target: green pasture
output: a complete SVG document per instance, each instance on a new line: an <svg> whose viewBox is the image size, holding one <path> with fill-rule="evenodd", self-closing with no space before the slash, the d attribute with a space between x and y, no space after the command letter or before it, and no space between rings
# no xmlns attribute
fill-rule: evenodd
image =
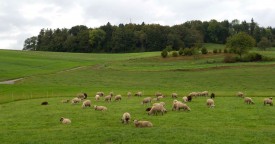
<svg viewBox="0 0 275 144"><path fill-rule="evenodd" d="M224 54L214 54L191 56L169 57L164 59L160 56L160 52L131 53L123 54L66 53L46 52L20 51L0 50L0 81L20 78L24 78L12 85L0 84L0 143L243 143L275 143L274 107L268 106L263 106L263 97L275 97L275 73L275 61L265 62L237 63L227 64L222 62ZM215 102L216 106L213 110L206 107L205 102L207 98L203 97L196 98L188 104L192 110L188 112L179 112L171 111L173 98L169 97L173 91L179 94L178 100L192 91L207 91L216 94ZM155 92L160 92L168 96L162 100L167 104L168 113L162 116L148 116L145 111L148 106L139 104L143 98L149 96L154 97ZM107 106L109 111L103 112L95 111L91 108L81 109L81 104L74 105L61 103L61 99L72 99L80 92L86 92L93 104ZM135 128L133 124L123 125L119 122L122 115L126 111L130 112L133 118L152 121L154 127L145 129ZM112 92L123 95L122 101L107 103L102 100L97 102L94 101L94 96L97 91L102 91L106 94ZM243 91L245 95L253 98L255 105L244 104L243 99L234 96L239 91ZM267 51L259 51L255 48L253 51L275 59L275 53L274 49ZM125 98L128 91L133 92L142 91L144 95L140 97ZM59 121L60 117L69 117L72 121L71 125L61 125ZM223 49L225 45L206 44L207 49ZM40 105L42 101L48 101L50 105L44 106Z"/></svg>

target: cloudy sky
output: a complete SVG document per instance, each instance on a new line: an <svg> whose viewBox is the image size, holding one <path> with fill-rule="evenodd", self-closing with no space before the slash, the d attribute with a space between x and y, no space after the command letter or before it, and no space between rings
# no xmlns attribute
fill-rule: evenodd
<svg viewBox="0 0 275 144"><path fill-rule="evenodd" d="M130 22L139 24L143 22L148 23L157 23L163 25L171 25L180 24L192 20L208 21L212 19L215 19L219 21L226 20L232 21L234 19L245 20L249 23L252 17L261 26L265 27L270 26L275 27L275 1L273 0L0 0L0 49L16 49L20 50L23 48L24 40L32 36L37 36L39 32L42 28L70 28L76 25L85 25L92 28L101 26L109 22L113 25L117 25L120 23L128 23Z"/></svg>

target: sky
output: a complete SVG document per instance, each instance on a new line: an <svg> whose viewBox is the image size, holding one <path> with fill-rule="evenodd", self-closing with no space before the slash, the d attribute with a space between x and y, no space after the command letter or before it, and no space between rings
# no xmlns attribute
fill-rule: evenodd
<svg viewBox="0 0 275 144"><path fill-rule="evenodd" d="M60 28L70 28L77 25L86 25L87 27L94 28L107 24L108 21L113 25L117 25L121 23L125 24L130 22L140 24L143 22L150 24L172 25L181 24L187 21L195 20L208 21L215 18L218 21L229 20L230 22L235 19L250 22L252 18L262 27L270 26L275 27L275 10L273 7L275 4L275 0L191 0L0 0L0 49L5 49L22 50L25 40L30 37L38 35L40 30L49 28L53 29Z"/></svg>

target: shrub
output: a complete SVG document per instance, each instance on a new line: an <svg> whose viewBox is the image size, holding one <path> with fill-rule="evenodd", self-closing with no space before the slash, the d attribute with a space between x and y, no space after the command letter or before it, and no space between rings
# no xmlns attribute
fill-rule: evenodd
<svg viewBox="0 0 275 144"><path fill-rule="evenodd" d="M213 52L215 54L219 51L216 49L214 49Z"/></svg>
<svg viewBox="0 0 275 144"><path fill-rule="evenodd" d="M178 56L178 52L177 51L173 51L172 54L173 57L177 57Z"/></svg>
<svg viewBox="0 0 275 144"><path fill-rule="evenodd" d="M222 50L220 49L218 49L218 53L222 53Z"/></svg>
<svg viewBox="0 0 275 144"><path fill-rule="evenodd" d="M193 55L192 49L190 48L185 48L184 51L184 55L189 56Z"/></svg>
<svg viewBox="0 0 275 144"><path fill-rule="evenodd" d="M228 49L226 47L224 50L224 53L228 53Z"/></svg>
<svg viewBox="0 0 275 144"><path fill-rule="evenodd" d="M261 54L257 53L249 53L245 55L241 60L242 61L247 62L262 61L263 56Z"/></svg>
<svg viewBox="0 0 275 144"><path fill-rule="evenodd" d="M208 52L208 51L204 46L201 50L202 55L203 54L207 54Z"/></svg>
<svg viewBox="0 0 275 144"><path fill-rule="evenodd" d="M184 53L184 49L182 48L180 48L178 53L180 54L178 55L183 55Z"/></svg>
<svg viewBox="0 0 275 144"><path fill-rule="evenodd" d="M164 59L165 58L168 56L168 52L165 48L161 53L161 55Z"/></svg>
<svg viewBox="0 0 275 144"><path fill-rule="evenodd" d="M237 62L237 61L236 57L230 54L226 54L228 55L225 55L224 60L225 63L233 63Z"/></svg>

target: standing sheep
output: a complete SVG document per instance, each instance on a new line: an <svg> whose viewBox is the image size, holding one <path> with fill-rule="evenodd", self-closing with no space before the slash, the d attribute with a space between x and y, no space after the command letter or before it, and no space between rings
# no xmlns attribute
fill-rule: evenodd
<svg viewBox="0 0 275 144"><path fill-rule="evenodd" d="M151 97L147 97L143 99L142 104L152 103L151 102L152 97L151 99Z"/></svg>
<svg viewBox="0 0 275 144"><path fill-rule="evenodd" d="M77 93L77 98L81 99L82 100L86 99L87 98L87 94L85 93L79 93L78 95Z"/></svg>
<svg viewBox="0 0 275 144"><path fill-rule="evenodd" d="M98 101L100 100L100 95L95 95L95 100Z"/></svg>
<svg viewBox="0 0 275 144"><path fill-rule="evenodd" d="M192 96L187 96L187 101L190 102L192 101Z"/></svg>
<svg viewBox="0 0 275 144"><path fill-rule="evenodd" d="M244 97L244 93L242 92L237 92L237 94L235 94L239 97L243 97L242 98Z"/></svg>
<svg viewBox="0 0 275 144"><path fill-rule="evenodd" d="M179 101L175 100L174 99L172 110L178 110L179 111L181 109L189 111L191 111L190 107L183 103Z"/></svg>
<svg viewBox="0 0 275 144"><path fill-rule="evenodd" d="M124 123L128 124L130 121L131 117L130 113L126 112L125 112L122 117L121 119L122 123Z"/></svg>
<svg viewBox="0 0 275 144"><path fill-rule="evenodd" d="M135 126L140 128L147 127L151 127L154 125L149 121L142 121L134 120L134 122Z"/></svg>
<svg viewBox="0 0 275 144"><path fill-rule="evenodd" d="M89 100L85 100L82 105L82 108L89 107L91 107L91 101Z"/></svg>
<svg viewBox="0 0 275 144"><path fill-rule="evenodd" d="M164 98L164 96L162 95L157 97L157 101L159 101L159 100Z"/></svg>
<svg viewBox="0 0 275 144"><path fill-rule="evenodd" d="M213 93L211 93L210 98L213 99L215 98L215 94Z"/></svg>
<svg viewBox="0 0 275 144"><path fill-rule="evenodd" d="M96 95L100 95L98 96L103 97L104 96L104 92L97 92Z"/></svg>
<svg viewBox="0 0 275 144"><path fill-rule="evenodd" d="M208 96L208 91L203 91L202 93L201 91L201 96Z"/></svg>
<svg viewBox="0 0 275 144"><path fill-rule="evenodd" d="M245 103L250 104L254 104L253 100L249 97L245 97L244 100Z"/></svg>
<svg viewBox="0 0 275 144"><path fill-rule="evenodd" d="M173 98L177 98L178 94L176 93L172 93L171 97Z"/></svg>
<svg viewBox="0 0 275 144"><path fill-rule="evenodd" d="M105 97L105 101L110 102L111 102L112 96L113 95L108 95L106 96Z"/></svg>
<svg viewBox="0 0 275 144"><path fill-rule="evenodd" d="M162 93L159 92L155 93L155 95L156 97L161 96L163 96Z"/></svg>
<svg viewBox="0 0 275 144"><path fill-rule="evenodd" d="M138 91L140 92L135 93L135 96L137 96L141 97L142 96L142 92Z"/></svg>
<svg viewBox="0 0 275 144"><path fill-rule="evenodd" d="M214 102L214 100L212 99L207 99L206 104L209 108L214 108L215 107Z"/></svg>
<svg viewBox="0 0 275 144"><path fill-rule="evenodd" d="M63 103L69 103L71 101L68 99L60 101Z"/></svg>
<svg viewBox="0 0 275 144"><path fill-rule="evenodd" d="M107 109L108 108L104 106L100 106L94 105L94 109L98 111L106 111Z"/></svg>
<svg viewBox="0 0 275 144"><path fill-rule="evenodd" d="M127 93L128 98L130 98L132 95L132 93L130 92Z"/></svg>
<svg viewBox="0 0 275 144"><path fill-rule="evenodd" d="M186 102L184 103L188 102L188 98L185 96L181 99L183 99L183 102Z"/></svg>
<svg viewBox="0 0 275 144"><path fill-rule="evenodd" d="M122 96L120 95L116 95L114 99L116 101L118 101L122 99Z"/></svg>
<svg viewBox="0 0 275 144"><path fill-rule="evenodd" d="M70 119L61 117L60 120L61 123L64 124L70 124L71 122L71 120Z"/></svg>
<svg viewBox="0 0 275 144"><path fill-rule="evenodd" d="M159 112L163 115L163 113L167 112L167 111L162 104L154 104L148 113L148 115L155 114L153 115L157 115L158 111Z"/></svg>
<svg viewBox="0 0 275 144"><path fill-rule="evenodd" d="M273 106L273 102L272 97L268 98L265 98L264 101L264 105L269 104L271 106Z"/></svg>
<svg viewBox="0 0 275 144"><path fill-rule="evenodd" d="M76 97L75 99L74 97L71 101L72 104L75 104L80 102L82 100L80 99Z"/></svg>

